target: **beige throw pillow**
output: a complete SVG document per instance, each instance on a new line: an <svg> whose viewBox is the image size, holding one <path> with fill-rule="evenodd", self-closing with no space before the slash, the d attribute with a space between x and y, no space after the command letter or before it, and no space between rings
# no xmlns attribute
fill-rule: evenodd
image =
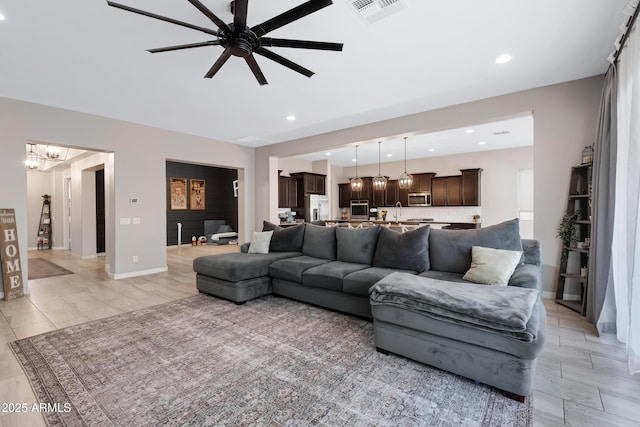
<svg viewBox="0 0 640 427"><path fill-rule="evenodd" d="M253 237L248 250L248 253L263 254L268 254L269 252L270 242L274 231L258 232L254 232Z"/></svg>
<svg viewBox="0 0 640 427"><path fill-rule="evenodd" d="M472 246L472 262L470 268L463 277L463 279L482 284L506 286L510 278L514 272L522 256L522 251L515 251L489 248L478 246Z"/></svg>

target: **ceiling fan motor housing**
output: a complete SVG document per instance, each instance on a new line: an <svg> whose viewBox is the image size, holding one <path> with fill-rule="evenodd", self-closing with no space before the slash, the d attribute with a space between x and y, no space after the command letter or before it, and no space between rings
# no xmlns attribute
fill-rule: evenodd
<svg viewBox="0 0 640 427"><path fill-rule="evenodd" d="M231 32L225 32L220 35L220 41L222 46L229 49L232 55L239 57L247 57L254 51L260 48L260 41L256 34L248 28L236 26L233 23L229 25Z"/></svg>

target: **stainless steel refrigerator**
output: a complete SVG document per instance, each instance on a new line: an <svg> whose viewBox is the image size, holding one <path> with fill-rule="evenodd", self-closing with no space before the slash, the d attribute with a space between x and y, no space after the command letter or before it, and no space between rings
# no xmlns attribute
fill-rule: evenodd
<svg viewBox="0 0 640 427"><path fill-rule="evenodd" d="M324 195L309 195L305 197L305 221L308 222L320 220L326 220L330 219L330 207L329 200L328 196Z"/></svg>

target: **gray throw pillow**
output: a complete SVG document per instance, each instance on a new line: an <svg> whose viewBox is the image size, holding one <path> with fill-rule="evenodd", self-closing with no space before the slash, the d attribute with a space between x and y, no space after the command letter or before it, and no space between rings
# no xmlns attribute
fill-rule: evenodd
<svg viewBox="0 0 640 427"><path fill-rule="evenodd" d="M268 221L263 221L263 227L262 231L272 231L281 229L282 227Z"/></svg>
<svg viewBox="0 0 640 427"><path fill-rule="evenodd" d="M351 229L340 227L336 229L337 251L337 261L371 265L375 252L380 226L376 226L362 229Z"/></svg>
<svg viewBox="0 0 640 427"><path fill-rule="evenodd" d="M429 238L430 226L425 226L414 230L403 233L396 232L384 227L381 228L373 262L373 267L382 267L416 271L421 272L430 269L429 252Z"/></svg>
<svg viewBox="0 0 640 427"><path fill-rule="evenodd" d="M431 230L429 237L429 249L431 269L441 271L463 274L470 268L472 259L471 254L471 247L475 246L516 251L523 251L519 230L519 220L515 219L481 229L463 230ZM524 263L522 258L520 264Z"/></svg>
<svg viewBox="0 0 640 427"><path fill-rule="evenodd" d="M336 227L325 227L311 224L307 224L305 228L304 241L302 248L302 253L305 255L317 258L332 260L336 260Z"/></svg>
<svg viewBox="0 0 640 427"><path fill-rule="evenodd" d="M299 224L291 227L279 227L274 230L269 249L270 252L301 252L302 248L305 230L305 224Z"/></svg>

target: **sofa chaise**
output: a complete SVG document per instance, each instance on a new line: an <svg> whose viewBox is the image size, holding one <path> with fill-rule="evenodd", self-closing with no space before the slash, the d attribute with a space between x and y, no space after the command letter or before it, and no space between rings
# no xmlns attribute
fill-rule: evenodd
<svg viewBox="0 0 640 427"><path fill-rule="evenodd" d="M250 244L242 245L241 252L196 258L193 263L198 291L241 303L270 293L344 312L373 320L375 344L378 351L398 354L493 386L518 396L531 394L536 359L543 346L546 333L546 313L541 300L542 272L541 250L538 241L520 239L518 220L514 220L476 230L437 230L424 227L402 234L380 226L361 229L300 225L273 231L268 253L249 253ZM479 285L464 278L472 263L472 247L490 248L513 253L519 251L517 265L504 286ZM265 229L274 228L265 222Z"/></svg>

